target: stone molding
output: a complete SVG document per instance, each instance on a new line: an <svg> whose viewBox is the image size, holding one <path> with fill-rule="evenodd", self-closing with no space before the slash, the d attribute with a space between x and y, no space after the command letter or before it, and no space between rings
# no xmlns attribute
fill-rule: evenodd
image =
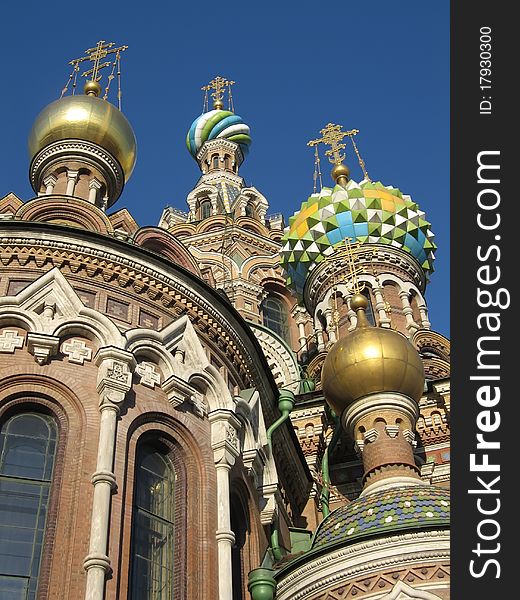
<svg viewBox="0 0 520 600"><path fill-rule="evenodd" d="M315 599L318 592L325 594L327 590L361 576L367 577L380 571L415 565L424 561L447 562L450 555L449 532L440 530L430 530L418 532L408 533L379 538L342 547L316 557L314 560L307 560L304 564L285 574L283 569L277 588L276 600L300 600Z"/></svg>
<svg viewBox="0 0 520 600"><path fill-rule="evenodd" d="M105 281L116 279L121 287L131 285L136 293L146 292L149 298L161 301L164 307L179 303L185 311L188 305L199 318L195 327L205 334L208 328L214 330L216 336L226 342L230 358L241 366L242 372L250 378L252 374L251 365L254 361L238 334L230 324L224 320L218 310L208 301L182 282L130 258L93 246L88 247L62 240L38 240L34 238L3 237L0 243L3 247L2 260L3 264L9 264L14 257L19 258L24 255L23 265L32 257L40 268L48 262L59 267L72 260L77 264L76 271L83 267L88 277L102 276Z"/></svg>

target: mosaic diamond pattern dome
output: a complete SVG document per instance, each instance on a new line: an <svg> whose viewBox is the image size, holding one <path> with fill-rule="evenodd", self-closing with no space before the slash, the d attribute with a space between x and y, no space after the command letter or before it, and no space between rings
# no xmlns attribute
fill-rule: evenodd
<svg viewBox="0 0 520 600"><path fill-rule="evenodd" d="M402 194L400 190L377 182L364 181L358 184L351 179L345 188L337 184L333 189L324 187L320 193L312 194L296 214L289 219L289 226L284 233L281 264L288 276L287 282L301 298L307 276L317 264L334 251L334 247L348 236L354 241L387 244L405 250L417 260L424 270L427 277L433 272L434 252L436 248L434 237L424 213L410 197Z"/></svg>
<svg viewBox="0 0 520 600"><path fill-rule="evenodd" d="M403 487L377 492L358 498L349 504L333 511L320 525L315 534L312 547L314 549L333 544L348 542L362 538L385 535L401 530L406 530L436 527L445 528L450 526L450 497L449 490L430 486L415 486L413 487Z"/></svg>
<svg viewBox="0 0 520 600"><path fill-rule="evenodd" d="M209 140L220 138L228 139L239 144L244 155L246 154L251 143L250 130L249 126L245 124L241 117L230 111L215 109L201 115L192 123L187 135L186 142L189 152L195 157L204 143Z"/></svg>

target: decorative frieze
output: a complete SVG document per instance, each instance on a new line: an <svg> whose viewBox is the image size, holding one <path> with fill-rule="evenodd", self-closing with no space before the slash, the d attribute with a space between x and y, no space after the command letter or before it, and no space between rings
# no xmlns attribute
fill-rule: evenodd
<svg viewBox="0 0 520 600"><path fill-rule="evenodd" d="M241 372L249 378L251 373L250 364L253 360L237 332L222 320L222 316L216 307L212 306L208 300L200 296L178 279L173 279L149 267L127 257L94 247L87 248L76 243L60 240L9 238L5 237L1 240L2 250L0 260L5 267L15 259L21 267L25 265L33 259L40 269L48 263L63 270L68 266L73 273L81 271L90 278L102 278L103 282L117 281L121 287L131 287L136 294L146 294L151 300L159 302L162 306L178 312L188 312L192 318L195 327L207 335L214 331L216 337L227 343L225 350L233 362L239 365Z"/></svg>

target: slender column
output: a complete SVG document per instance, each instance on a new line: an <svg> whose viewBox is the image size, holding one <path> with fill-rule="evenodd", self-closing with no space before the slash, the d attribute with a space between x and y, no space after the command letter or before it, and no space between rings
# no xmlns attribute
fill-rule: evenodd
<svg viewBox="0 0 520 600"><path fill-rule="evenodd" d="M104 596L106 575L111 571L110 560L107 554L108 548L109 523L111 495L116 486L116 480L113 469L117 423L120 407L131 387L133 366L135 366L135 360L132 354L113 347L99 349L95 362L99 366L97 390L100 397L100 423L96 469L91 478L94 489L91 522L89 551L83 565L87 573L85 600L103 600Z"/></svg>
<svg viewBox="0 0 520 600"><path fill-rule="evenodd" d="M375 307L378 312L380 325L385 328L391 328L391 321L386 312L385 307L385 303L383 293L381 288L373 288L374 295L376 300L376 304Z"/></svg>
<svg viewBox="0 0 520 600"><path fill-rule="evenodd" d="M90 203L96 205L98 191L102 188L102 183L98 180L96 178L92 178L89 183L89 195L88 199Z"/></svg>
<svg viewBox="0 0 520 600"><path fill-rule="evenodd" d="M49 175L49 176L45 178L43 182L46 188L45 193L45 195L49 195L53 194L54 188L57 182L57 178L53 175Z"/></svg>
<svg viewBox="0 0 520 600"><path fill-rule="evenodd" d="M79 173L78 171L68 170L67 173L67 182L66 195L72 196L74 193L75 186L78 178Z"/></svg>
<svg viewBox="0 0 520 600"><path fill-rule="evenodd" d="M421 326L425 329L431 329L431 324L428 317L428 312L427 307L423 304L422 304L418 306L418 307L421 317Z"/></svg>
<svg viewBox="0 0 520 600"><path fill-rule="evenodd" d="M299 349L303 352L308 352L307 340L305 332L305 325L304 323L300 321L297 325L298 325L299 335Z"/></svg>
<svg viewBox="0 0 520 600"><path fill-rule="evenodd" d="M403 308L403 313L406 319L406 328L409 330L416 330L419 328L415 322L413 318L413 311L410 304L408 294L405 290L401 290L399 293L401 300Z"/></svg>
<svg viewBox="0 0 520 600"><path fill-rule="evenodd" d="M322 351L325 350L325 346L323 334L323 329L321 324L319 320L316 320L315 323L314 327L317 341L317 345L318 351Z"/></svg>
<svg viewBox="0 0 520 600"><path fill-rule="evenodd" d="M212 445L217 476L217 529L216 534L218 553L219 591L219 600L232 600L232 549L235 542L235 536L231 529L230 496L229 473L239 453L239 443L237 431L240 427L240 422L231 410L225 409L218 409L209 413L209 420L211 424L211 431Z"/></svg>
<svg viewBox="0 0 520 600"><path fill-rule="evenodd" d="M337 339L335 324L333 320L333 313L331 308L328 308L324 311L324 315L326 319L327 327L327 331L330 342L335 343Z"/></svg>

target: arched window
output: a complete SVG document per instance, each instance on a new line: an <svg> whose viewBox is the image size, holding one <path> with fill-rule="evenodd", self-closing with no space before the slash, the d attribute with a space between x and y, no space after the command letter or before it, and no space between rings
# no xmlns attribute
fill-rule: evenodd
<svg viewBox="0 0 520 600"><path fill-rule="evenodd" d="M211 215L211 202L209 199L205 199L200 202L200 219L205 219L210 217Z"/></svg>
<svg viewBox="0 0 520 600"><path fill-rule="evenodd" d="M248 202L245 207L245 215L249 217L254 217L255 213L254 208L254 206L252 202Z"/></svg>
<svg viewBox="0 0 520 600"><path fill-rule="evenodd" d="M175 504L174 499L176 472L167 451L149 443L140 443L137 449L137 454L134 495L132 541L131 589L130 599L135 600L172 600L175 578L174 567L174 524Z"/></svg>
<svg viewBox="0 0 520 600"><path fill-rule="evenodd" d="M287 309L283 301L276 297L271 295L264 300L262 304L262 308L263 324L276 333L283 339L289 343L289 333Z"/></svg>
<svg viewBox="0 0 520 600"><path fill-rule="evenodd" d="M32 600L36 598L49 499L57 444L57 424L51 416L30 412L15 415L4 422L0 430L0 598L8 598L12 600Z"/></svg>
<svg viewBox="0 0 520 600"><path fill-rule="evenodd" d="M212 158L212 168L219 168L219 157L218 155L214 155Z"/></svg>

